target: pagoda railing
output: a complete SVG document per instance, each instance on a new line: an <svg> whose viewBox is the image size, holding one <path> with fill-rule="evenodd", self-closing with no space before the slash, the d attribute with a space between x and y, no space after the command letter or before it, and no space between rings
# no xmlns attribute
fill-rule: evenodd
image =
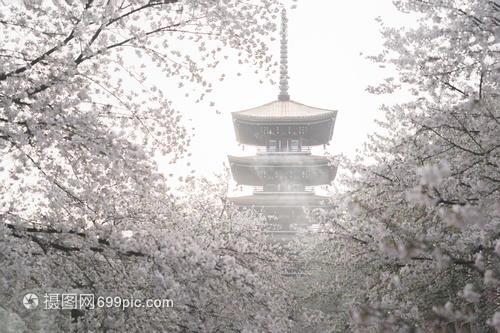
<svg viewBox="0 0 500 333"><path fill-rule="evenodd" d="M276 193L280 194L289 193L313 193L315 192L315 187L313 186L307 186L303 189L305 190L297 191L264 191L263 187L256 186L253 190L254 193L265 193L263 192L272 193Z"/></svg>
<svg viewBox="0 0 500 333"><path fill-rule="evenodd" d="M258 147L257 149L256 147L257 154L270 154L268 153L274 154L287 153L287 154L291 153L295 153L310 154L311 152L311 147L291 148L282 148L278 150L279 149L273 149Z"/></svg>

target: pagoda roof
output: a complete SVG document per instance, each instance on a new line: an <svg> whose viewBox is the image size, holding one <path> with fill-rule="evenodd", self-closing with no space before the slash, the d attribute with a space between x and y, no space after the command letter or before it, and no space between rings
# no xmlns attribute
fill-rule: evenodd
<svg viewBox="0 0 500 333"><path fill-rule="evenodd" d="M233 118L237 119L260 120L305 120L307 119L316 120L335 117L338 111L312 107L291 100L283 101L278 100L250 109L240 111L232 112Z"/></svg>

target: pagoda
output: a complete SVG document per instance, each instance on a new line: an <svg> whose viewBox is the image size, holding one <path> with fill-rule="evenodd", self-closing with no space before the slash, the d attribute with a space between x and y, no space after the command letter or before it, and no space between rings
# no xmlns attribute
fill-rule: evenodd
<svg viewBox="0 0 500 333"><path fill-rule="evenodd" d="M269 229L270 239L291 238L296 232L296 227L307 227L312 226L305 211L317 208L331 208L327 197L316 195L314 191L315 186L331 184L335 177L337 169L328 157L312 155L312 147L328 144L332 137L337 111L312 107L291 100L288 91L287 44L286 29L287 25L286 12L283 8L281 30L281 50L280 91L277 100L258 107L231 113L237 140L242 145L257 146L257 155L244 157L228 156L233 177L237 184L253 186L254 190L252 195L229 198L236 206L252 208L261 211L267 216L274 216L269 221Z"/></svg>

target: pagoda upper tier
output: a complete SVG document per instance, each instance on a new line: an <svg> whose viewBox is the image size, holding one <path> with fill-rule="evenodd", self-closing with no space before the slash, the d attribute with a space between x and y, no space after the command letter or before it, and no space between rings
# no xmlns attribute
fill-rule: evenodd
<svg viewBox="0 0 500 333"><path fill-rule="evenodd" d="M325 145L332 139L337 111L312 107L290 100L279 100L257 107L232 113L233 120L237 141L243 144L258 146L268 146L270 141L275 140L279 143L281 139L294 140L299 140L299 146L310 146ZM278 147L277 151L284 151L285 147Z"/></svg>

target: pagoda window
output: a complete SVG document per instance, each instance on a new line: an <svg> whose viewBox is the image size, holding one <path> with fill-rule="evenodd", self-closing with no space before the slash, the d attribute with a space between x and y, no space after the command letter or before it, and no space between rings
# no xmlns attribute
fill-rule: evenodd
<svg viewBox="0 0 500 333"><path fill-rule="evenodd" d="M307 132L307 126L299 126L299 134L306 134Z"/></svg>
<svg viewBox="0 0 500 333"><path fill-rule="evenodd" d="M276 151L277 145L277 140L269 140L269 151Z"/></svg>
<svg viewBox="0 0 500 333"><path fill-rule="evenodd" d="M294 151L299 151L299 140L291 140L290 145L291 143L291 150Z"/></svg>

